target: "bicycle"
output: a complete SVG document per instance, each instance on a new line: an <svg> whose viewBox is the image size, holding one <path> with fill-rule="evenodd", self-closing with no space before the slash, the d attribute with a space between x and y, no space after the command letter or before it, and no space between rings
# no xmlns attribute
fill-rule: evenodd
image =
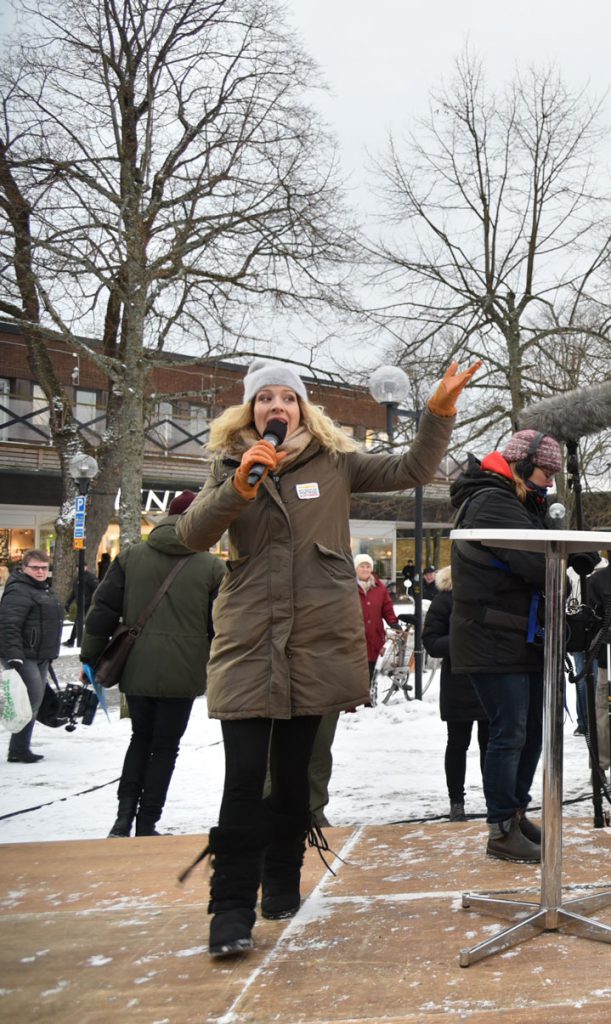
<svg viewBox="0 0 611 1024"><path fill-rule="evenodd" d="M373 674L370 686L370 699L372 706L377 706L381 680L390 678L391 684L380 701L386 705L395 693L402 692L407 702L415 699L414 687L409 680L414 667L414 650L415 632L411 625L400 632L393 630L386 630L386 641ZM422 695L426 692L432 683L441 662L424 652Z"/></svg>
<svg viewBox="0 0 611 1024"><path fill-rule="evenodd" d="M381 703L387 704L394 693L402 692L406 700L414 699L411 693L413 687L409 681L410 671L414 647L414 631L412 626L400 631L392 629L386 631L386 641L373 674L370 686L370 699L372 706L376 706L378 702L379 684L382 678L390 679L391 683L382 698Z"/></svg>

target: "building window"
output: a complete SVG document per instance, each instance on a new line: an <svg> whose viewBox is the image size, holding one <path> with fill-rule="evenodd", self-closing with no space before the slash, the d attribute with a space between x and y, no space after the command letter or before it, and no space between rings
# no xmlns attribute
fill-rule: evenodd
<svg viewBox="0 0 611 1024"><path fill-rule="evenodd" d="M10 380L6 378L0 378L0 441L4 441L8 440L8 429L5 425L12 417L10 409Z"/></svg>
<svg viewBox="0 0 611 1024"><path fill-rule="evenodd" d="M45 432L46 437L50 436L49 417L49 405L45 394L42 388L38 385L34 383L32 391L32 411L34 414L29 421L34 426Z"/></svg>
<svg viewBox="0 0 611 1024"><path fill-rule="evenodd" d="M189 412L189 432L194 437L197 444L202 445L206 443L208 438L210 416L208 408L203 406L191 405Z"/></svg>
<svg viewBox="0 0 611 1024"><path fill-rule="evenodd" d="M172 403L167 401L162 401L155 404L148 426L147 433L148 440L153 442L153 447L164 450L167 454L168 449L171 447L173 439L173 410Z"/></svg>

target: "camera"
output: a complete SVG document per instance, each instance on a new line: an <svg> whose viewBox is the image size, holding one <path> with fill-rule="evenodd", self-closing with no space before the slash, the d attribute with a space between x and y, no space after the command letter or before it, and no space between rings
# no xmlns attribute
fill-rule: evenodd
<svg viewBox="0 0 611 1024"><path fill-rule="evenodd" d="M98 704L98 696L90 689L78 684L68 684L57 693L59 703L57 718L66 720L65 730L71 732L77 728L77 719L81 719L83 725L91 725L95 716Z"/></svg>

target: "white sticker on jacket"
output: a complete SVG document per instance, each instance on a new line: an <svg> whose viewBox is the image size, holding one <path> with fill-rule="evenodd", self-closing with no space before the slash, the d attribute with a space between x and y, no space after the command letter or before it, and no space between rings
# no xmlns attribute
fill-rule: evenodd
<svg viewBox="0 0 611 1024"><path fill-rule="evenodd" d="M312 483L296 484L296 491L298 498L306 500L320 497L319 485L315 482Z"/></svg>

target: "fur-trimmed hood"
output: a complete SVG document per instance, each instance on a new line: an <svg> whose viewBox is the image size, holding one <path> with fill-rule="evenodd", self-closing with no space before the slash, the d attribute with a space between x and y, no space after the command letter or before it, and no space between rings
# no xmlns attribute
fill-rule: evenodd
<svg viewBox="0 0 611 1024"><path fill-rule="evenodd" d="M436 572L435 583L438 590L450 592L452 591L452 587L451 566L449 565L440 569Z"/></svg>

